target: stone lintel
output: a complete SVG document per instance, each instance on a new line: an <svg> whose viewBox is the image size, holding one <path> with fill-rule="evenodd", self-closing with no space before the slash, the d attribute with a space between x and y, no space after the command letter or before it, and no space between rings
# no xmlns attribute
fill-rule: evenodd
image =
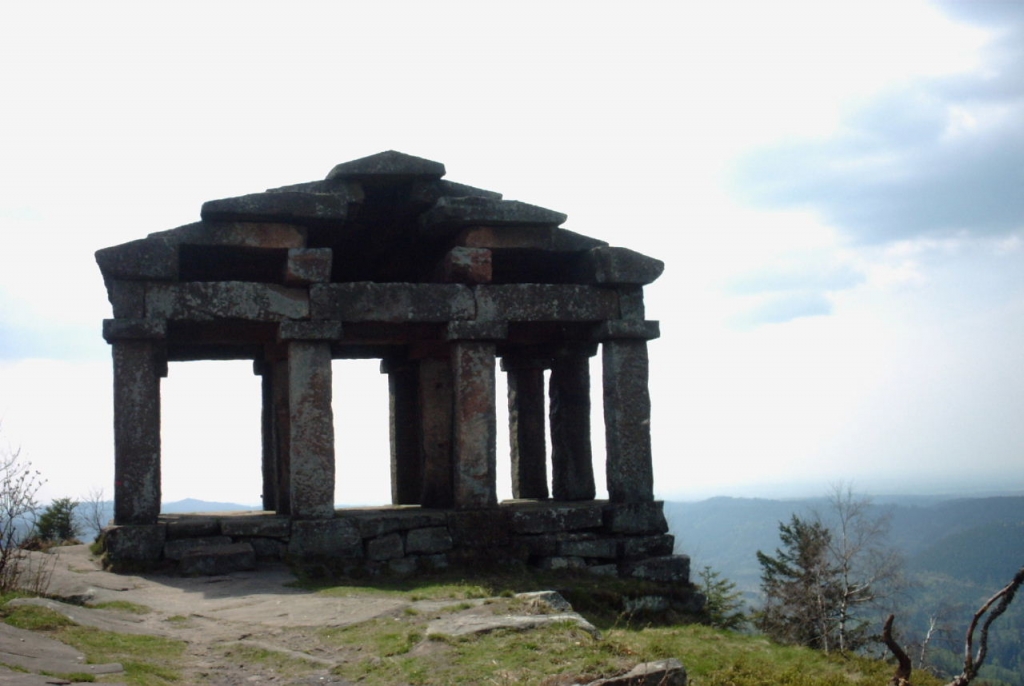
<svg viewBox="0 0 1024 686"><path fill-rule="evenodd" d="M248 282L189 282L174 284L151 284L146 293L146 310L149 317L188 321L212 321L220 319L236 319L258 321L277 321L283 319L306 319L309 315L309 299L306 290L289 288L271 284Z"/></svg>
<svg viewBox="0 0 1024 686"><path fill-rule="evenodd" d="M493 274L492 252L486 248L462 247L456 246L446 253L438 269L438 278L447 283L459 283L478 284L491 282Z"/></svg>
<svg viewBox="0 0 1024 686"><path fill-rule="evenodd" d="M167 323L165 319L104 319L103 324L103 337L108 343L119 340L154 340L165 339L167 335Z"/></svg>
<svg viewBox="0 0 1024 686"><path fill-rule="evenodd" d="M108 299L112 306L114 318L125 319L140 319L145 317L145 301L146 283L141 281L109 280L107 284Z"/></svg>
<svg viewBox="0 0 1024 686"><path fill-rule="evenodd" d="M477 318L481 320L574 322L587 321L600 321L619 318L618 296L615 290L591 286L564 284L509 284L505 285L481 285L473 288L476 299Z"/></svg>
<svg viewBox="0 0 1024 686"><path fill-rule="evenodd" d="M451 341L497 341L506 339L508 335L508 323L499 321L453 321L448 324L446 335L446 340Z"/></svg>
<svg viewBox="0 0 1024 686"><path fill-rule="evenodd" d="M349 198L342 194L312 193L297 191L278 191L207 201L201 206L201 217L205 221L242 222L256 222L260 223L275 222L309 225L337 224L346 221Z"/></svg>
<svg viewBox="0 0 1024 686"><path fill-rule="evenodd" d="M317 248L301 249L297 248L288 250L283 280L287 285L298 286L314 283L325 283L330 281L332 268L333 252L331 248Z"/></svg>
<svg viewBox="0 0 1024 686"><path fill-rule="evenodd" d="M442 238L457 232L462 228L474 226L499 227L516 226L542 226L557 227L567 219L566 215L555 211L521 202L478 197L441 197L431 209L420 215L419 221L421 234L429 238Z"/></svg>
<svg viewBox="0 0 1024 686"><path fill-rule="evenodd" d="M603 246L591 249L582 258L576 267L575 274L578 280L588 283L603 284L625 284L646 285L656 280L665 269L662 261L622 247Z"/></svg>
<svg viewBox="0 0 1024 686"><path fill-rule="evenodd" d="M545 356L521 355L517 353L504 355L500 361L500 369L505 372L512 372L520 370L529 370L538 369L542 370L549 369L553 363L553 357L549 356Z"/></svg>
<svg viewBox="0 0 1024 686"><path fill-rule="evenodd" d="M334 516L335 465L331 375L331 352L329 342L291 341L289 345L288 360L290 455L290 512L293 517L301 519L328 519Z"/></svg>
<svg viewBox="0 0 1024 686"><path fill-rule="evenodd" d="M315 284L310 286L311 316L318 319L334 319L345 322L386 322L390 323L431 322L443 322L472 319L476 313L473 293L469 287L458 284L426 284L353 282L349 283Z"/></svg>
<svg viewBox="0 0 1024 686"><path fill-rule="evenodd" d="M604 341L616 339L627 339L652 340L660 337L660 322L651 320L609 320L601 323L594 332L594 339L598 341Z"/></svg>
<svg viewBox="0 0 1024 686"><path fill-rule="evenodd" d="M454 396L453 427L453 490L455 507L462 509L490 508L497 506L496 487L496 427L495 404L495 347L493 343L474 341L457 341L452 344L452 361Z"/></svg>
<svg viewBox="0 0 1024 686"><path fill-rule="evenodd" d="M159 240L171 245L222 246L268 249L284 249L301 248L306 245L306 228L290 224L267 222L236 222L201 221L166 231L151 233L147 238Z"/></svg>
<svg viewBox="0 0 1024 686"><path fill-rule="evenodd" d="M96 251L95 258L105 280L177 281L179 271L178 248L163 241L147 238L132 241Z"/></svg>
<svg viewBox="0 0 1024 686"><path fill-rule="evenodd" d="M343 333L342 323L338 321L324 320L287 320L280 323L278 333L278 340L282 342L296 340L319 341L332 341L340 339Z"/></svg>

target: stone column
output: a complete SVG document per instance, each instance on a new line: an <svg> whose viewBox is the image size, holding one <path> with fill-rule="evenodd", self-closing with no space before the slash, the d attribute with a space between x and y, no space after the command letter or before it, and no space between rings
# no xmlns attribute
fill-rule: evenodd
<svg viewBox="0 0 1024 686"><path fill-rule="evenodd" d="M286 359L272 361L269 372L272 397L272 413L275 462L275 506L277 514L286 515L291 514L291 482L290 417L288 363Z"/></svg>
<svg viewBox="0 0 1024 686"><path fill-rule="evenodd" d="M492 342L468 341L456 341L452 346L452 364L454 375L453 452L453 484L455 507L465 509L476 509L496 506L496 467L495 346Z"/></svg>
<svg viewBox="0 0 1024 686"><path fill-rule="evenodd" d="M115 453L114 518L115 524L156 524L161 508L161 491L160 378L166 375L167 367L165 343L166 323L161 320L115 320L104 321L104 337L112 344L114 396L114 431Z"/></svg>
<svg viewBox="0 0 1024 686"><path fill-rule="evenodd" d="M609 498L612 502L644 502L653 500L653 478L650 425L651 408L648 385L649 369L647 340L658 336L658 322L635 321L629 322L606 322L601 328L603 367L603 394L607 455L606 469Z"/></svg>
<svg viewBox="0 0 1024 686"><path fill-rule="evenodd" d="M277 507L277 443L275 432L272 373L270 365L262 360L256 359L253 366L254 374L261 376L261 393L262 403L261 407L262 481L262 510L267 511L275 511Z"/></svg>
<svg viewBox="0 0 1024 686"><path fill-rule="evenodd" d="M451 359L423 358L418 362L418 395L419 443L423 461L423 482L420 502L423 507L440 508L450 508L454 505L452 462L452 433L453 393Z"/></svg>
<svg viewBox="0 0 1024 686"><path fill-rule="evenodd" d="M289 467L290 515L299 519L324 519L334 517L335 464L332 401L331 341L341 337L341 323L331 321L287 321L280 324L279 339L287 344L287 369L289 420Z"/></svg>
<svg viewBox="0 0 1024 686"><path fill-rule="evenodd" d="M583 353L558 355L551 369L549 392L552 453L552 487L554 499L564 501L593 500L596 494L590 433L590 388L589 355Z"/></svg>
<svg viewBox="0 0 1024 686"><path fill-rule="evenodd" d="M423 457L420 445L419 416L419 372L417 363L397 360L383 360L380 370L388 375L391 461L392 504L419 504L423 490Z"/></svg>
<svg viewBox="0 0 1024 686"><path fill-rule="evenodd" d="M547 499L549 495L547 473L546 426L544 396L544 369L550 362L504 357L501 365L507 376L512 490L514 498Z"/></svg>

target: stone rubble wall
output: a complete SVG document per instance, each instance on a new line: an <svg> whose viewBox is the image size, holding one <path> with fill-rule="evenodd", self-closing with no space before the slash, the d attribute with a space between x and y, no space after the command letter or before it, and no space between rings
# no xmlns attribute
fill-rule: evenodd
<svg viewBox="0 0 1024 686"><path fill-rule="evenodd" d="M620 504L598 501L575 503L511 501L489 510L434 510L415 507L391 507L337 511L335 518L302 520L266 513L162 515L157 525L125 525L108 527L103 538L107 561L115 570L175 566L184 574L213 574L252 567L260 560L283 560L299 563L324 563L348 572L403 575L449 568L518 563L545 570L577 570L603 576L685 584L689 582L689 557L673 554L674 537L668 533L661 502Z"/></svg>

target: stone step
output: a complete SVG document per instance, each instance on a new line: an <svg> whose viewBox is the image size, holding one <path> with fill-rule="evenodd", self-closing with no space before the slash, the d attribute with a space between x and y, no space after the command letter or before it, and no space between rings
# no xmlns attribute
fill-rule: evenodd
<svg viewBox="0 0 1024 686"><path fill-rule="evenodd" d="M236 571L254 570L256 566L256 557L254 547L249 543L239 543L219 544L196 547L184 553L180 560L178 568L180 573L187 576L210 576L226 574Z"/></svg>

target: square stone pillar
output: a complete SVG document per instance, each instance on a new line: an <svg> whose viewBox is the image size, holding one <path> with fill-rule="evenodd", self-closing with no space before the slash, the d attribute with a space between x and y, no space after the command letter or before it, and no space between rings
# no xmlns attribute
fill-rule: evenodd
<svg viewBox="0 0 1024 686"><path fill-rule="evenodd" d="M454 388L453 437L453 487L455 508L476 509L497 506L496 485L495 346L493 342L457 340L451 346Z"/></svg>
<svg viewBox="0 0 1024 686"><path fill-rule="evenodd" d="M544 396L544 370L551 362L518 359L506 357L501 362L507 377L512 491L514 498L547 499L549 495L547 472L546 426Z"/></svg>
<svg viewBox="0 0 1024 686"><path fill-rule="evenodd" d="M610 338L602 343L603 367L603 394L607 455L606 469L609 498L612 502L644 502L653 500L653 478L650 425L651 408L648 385L649 366L646 340L635 338Z"/></svg>
<svg viewBox="0 0 1024 686"><path fill-rule="evenodd" d="M418 362L418 408L419 444L423 461L423 484L420 502L423 507L440 508L450 508L454 504L452 463L453 379L450 359L423 358Z"/></svg>
<svg viewBox="0 0 1024 686"><path fill-rule="evenodd" d="M272 375L270 365L262 360L255 360L253 365L254 373L261 377L261 425L262 507L263 511L275 511L277 507L277 442L275 434Z"/></svg>
<svg viewBox="0 0 1024 686"><path fill-rule="evenodd" d="M567 354L556 357L551 370L549 392L552 453L552 487L554 499L564 501L593 500L596 494L590 433L591 421L589 356L585 354Z"/></svg>
<svg viewBox="0 0 1024 686"><path fill-rule="evenodd" d="M391 487L393 504L419 504L423 490L423 456L420 443L419 416L419 370L416 362L385 360L381 364L381 372L388 374L389 396L389 426L391 457Z"/></svg>
<svg viewBox="0 0 1024 686"><path fill-rule="evenodd" d="M329 341L289 340L287 347L288 354L287 369L288 380L290 475L290 515L300 519L332 518L334 513L335 463L333 417L331 402L332 392L331 348Z"/></svg>
<svg viewBox="0 0 1024 686"><path fill-rule="evenodd" d="M271 390L271 406L272 410L274 463L275 509L278 514L285 515L291 514L291 452L290 448L291 434L290 424L291 416L289 396L290 392L287 359L269 362L269 374Z"/></svg>
<svg viewBox="0 0 1024 686"><path fill-rule="evenodd" d="M163 341L132 339L111 340L113 360L114 394L114 433L115 453L114 524L156 524L161 509L161 437L160 378L166 374L166 357Z"/></svg>

